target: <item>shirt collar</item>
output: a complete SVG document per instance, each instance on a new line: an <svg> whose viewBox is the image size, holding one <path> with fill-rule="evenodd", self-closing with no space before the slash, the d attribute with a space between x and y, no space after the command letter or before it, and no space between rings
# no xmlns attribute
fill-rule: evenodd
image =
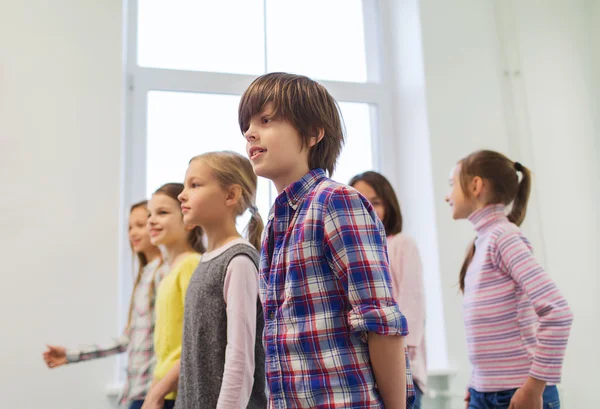
<svg viewBox="0 0 600 409"><path fill-rule="evenodd" d="M505 211L505 205L501 204L492 204L484 207L472 213L468 218L468 219L473 225L475 229L478 233L482 233L490 226L496 222L502 220L508 220Z"/></svg>
<svg viewBox="0 0 600 409"><path fill-rule="evenodd" d="M279 194L275 201L276 205L287 205L296 210L300 201L304 199L307 194L321 181L326 178L326 174L324 170L319 168L320 169L314 169L307 173L304 177L285 188L283 192ZM272 211L269 218L273 218Z"/></svg>

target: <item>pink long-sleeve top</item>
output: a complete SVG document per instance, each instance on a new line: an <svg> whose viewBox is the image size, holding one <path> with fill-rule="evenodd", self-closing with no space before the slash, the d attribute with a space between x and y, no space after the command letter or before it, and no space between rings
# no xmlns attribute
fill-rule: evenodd
<svg viewBox="0 0 600 409"><path fill-rule="evenodd" d="M413 239L401 234L387 236L388 253L391 275L393 295L408 322L409 334L406 339L411 361L411 368L415 384L424 392L427 385L427 370L425 336L425 302L422 264L418 249Z"/></svg>
<svg viewBox="0 0 600 409"><path fill-rule="evenodd" d="M472 364L471 388L481 392L493 392L521 387L528 377L544 380L550 385L560 383L563 360L573 317L571 310L551 278L533 257L531 245L517 226L507 219L504 205L490 205L473 213L469 218L477 232L475 255L466 273L463 306L463 310L469 357Z"/></svg>

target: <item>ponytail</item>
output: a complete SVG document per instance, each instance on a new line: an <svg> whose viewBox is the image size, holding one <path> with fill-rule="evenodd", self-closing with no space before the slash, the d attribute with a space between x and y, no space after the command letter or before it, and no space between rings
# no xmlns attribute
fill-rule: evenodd
<svg viewBox="0 0 600 409"><path fill-rule="evenodd" d="M525 218L527 205L529 199L531 187L531 174L530 170L522 165L518 162L515 162L515 169L521 172L522 176L516 195L513 202L511 211L507 217L510 221L518 226L520 226Z"/></svg>
<svg viewBox="0 0 600 409"><path fill-rule="evenodd" d="M246 228L248 239L251 244L260 252L262 241L261 243L262 233L264 228L264 224L261 216L258 209L255 205L251 205L249 209L251 213L251 218Z"/></svg>
<svg viewBox="0 0 600 409"><path fill-rule="evenodd" d="M463 294L464 294L465 281L466 274L469 266L474 256L476 247L475 246L475 239L474 239L464 260L460 271L459 278L460 289Z"/></svg>
<svg viewBox="0 0 600 409"><path fill-rule="evenodd" d="M199 226L195 226L188 234L188 242L195 252L202 254L206 251L203 240L203 229Z"/></svg>

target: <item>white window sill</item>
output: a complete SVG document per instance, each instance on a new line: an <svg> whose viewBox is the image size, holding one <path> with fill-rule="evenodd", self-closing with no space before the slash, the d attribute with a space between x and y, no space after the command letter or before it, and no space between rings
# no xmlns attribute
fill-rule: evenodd
<svg viewBox="0 0 600 409"><path fill-rule="evenodd" d="M108 397L112 397L117 398L123 389L124 385L123 383L113 383L106 386L106 394Z"/></svg>
<svg viewBox="0 0 600 409"><path fill-rule="evenodd" d="M459 371L455 368L435 368L437 369L432 369L428 370L428 376L431 377L448 377L455 376L458 372Z"/></svg>

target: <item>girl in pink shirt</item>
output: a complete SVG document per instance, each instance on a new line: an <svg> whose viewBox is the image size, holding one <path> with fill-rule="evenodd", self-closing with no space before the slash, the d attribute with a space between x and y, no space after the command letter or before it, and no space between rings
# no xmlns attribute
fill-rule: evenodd
<svg viewBox="0 0 600 409"><path fill-rule="evenodd" d="M572 313L553 281L533 257L531 246L518 227L524 219L531 185L531 175L529 169L497 152L484 150L475 152L459 161L453 171L450 181L451 191L446 198L452 209L454 219L467 219L472 223L477 234L460 272L460 287L463 292L463 311L469 356L472 366L472 376L465 399L467 409L491 408L496 409L558 409L560 405L556 384L560 382L562 365L572 320ZM511 204L511 210L507 215L506 206Z"/></svg>
<svg viewBox="0 0 600 409"><path fill-rule="evenodd" d="M352 178L349 184L369 200L383 224L386 231L393 295L401 310L408 322L409 334L406 339L407 346L411 362L411 367L416 394L414 409L420 409L422 395L426 390L427 380L425 334L425 304L422 265L417 246L411 238L402 234L402 216L397 197L389 181L382 175L373 171L367 171Z"/></svg>

